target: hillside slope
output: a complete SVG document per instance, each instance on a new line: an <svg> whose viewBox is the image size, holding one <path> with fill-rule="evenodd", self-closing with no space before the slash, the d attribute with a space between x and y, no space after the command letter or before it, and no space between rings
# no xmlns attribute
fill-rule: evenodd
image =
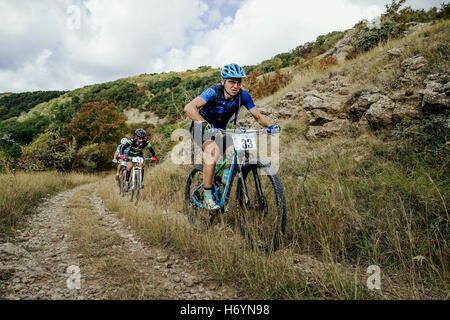
<svg viewBox="0 0 450 320"><path fill-rule="evenodd" d="M359 25L354 38L350 33L339 34L331 48L295 64L284 66L292 77L284 88L277 88L274 94L259 97L256 103L271 122L281 124L279 155L269 155L266 160L275 162L279 158L278 174L284 190L288 209L287 227L280 250L267 255L249 250L246 242L242 240L235 216L236 199L232 195L229 212L220 217L220 223L207 232L194 232L187 223L184 204L186 178L191 166L174 164L170 156L171 147L179 142L170 140L170 135L177 128L186 128L187 121L169 121L147 127L153 139L158 135L162 139L155 149L167 151L167 158L147 170L139 206L135 207L120 197L112 187L115 177L109 176L99 185L98 194L110 211L118 214L140 237L145 244L162 246L195 260L213 276L242 288L244 295L257 299L447 299L450 288L448 248L450 191L449 53L450 21L445 20L414 26L411 34L400 28L398 37L379 39L367 25ZM82 88L66 94L68 109L87 97L110 98L129 102L125 107L142 105L138 97L149 93L122 80L117 82ZM158 94L172 104L171 88L166 81L175 81L175 74L143 75L142 79L161 89ZM279 75L269 67L256 83L254 87L272 89ZM369 291L367 269L375 264L381 272L381 289ZM344 59L333 58L334 47L346 42L346 35L352 38L354 51L350 50ZM187 72L194 77L203 74L206 85L218 71L206 69ZM258 126L244 109L240 114L239 124L247 127ZM36 140L50 147L55 139L50 132ZM78 148L92 157L98 143ZM201 88L196 86L187 96L180 83L176 87L187 100ZM54 149L66 156L75 154L76 144L69 144L73 149ZM140 95L120 95L136 90ZM32 156L37 157L42 149L36 148ZM292 61L278 57L277 62ZM372 43L361 41L376 38Z"/></svg>
<svg viewBox="0 0 450 320"><path fill-rule="evenodd" d="M284 188L288 210L288 224L283 247L278 253L265 257L247 250L240 240L240 234L232 215L224 214L225 228L210 231L206 234L191 234L180 220L184 218L184 185L190 166L174 165L170 158L146 175L145 182L152 189L145 189L140 213L129 214L129 205L105 188L100 194L109 208L126 217L129 224L154 243L165 244L192 257L196 257L221 277L234 280L251 295L265 299L446 299L449 289L448 260L448 211L450 195L449 151L450 130L448 108L449 20L425 26L404 38L389 41L364 54L328 69L314 67L303 71L281 92L258 101L262 111L272 122L281 124L279 167L278 174ZM367 267L377 265L381 271L381 290L369 291L366 286ZM238 125L259 127L244 110ZM277 156L272 154L266 160L275 162ZM229 208L234 208L233 197Z"/></svg>

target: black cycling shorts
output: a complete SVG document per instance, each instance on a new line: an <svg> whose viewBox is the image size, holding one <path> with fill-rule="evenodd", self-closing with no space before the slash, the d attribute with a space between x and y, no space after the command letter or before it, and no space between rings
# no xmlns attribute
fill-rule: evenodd
<svg viewBox="0 0 450 320"><path fill-rule="evenodd" d="M213 133L208 133L202 134L202 125L198 124L193 121L191 125L190 130L194 143L202 148L203 143L207 141L212 140L218 145L220 153L224 154L227 148L233 145L233 141L231 136L229 135L224 136L222 135L217 136Z"/></svg>

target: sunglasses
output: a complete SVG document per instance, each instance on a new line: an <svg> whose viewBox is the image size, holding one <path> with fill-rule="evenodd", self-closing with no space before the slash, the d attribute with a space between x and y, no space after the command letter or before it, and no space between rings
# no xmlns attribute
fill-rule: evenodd
<svg viewBox="0 0 450 320"><path fill-rule="evenodd" d="M230 82L234 84L240 84L243 82L240 80L227 80L225 81Z"/></svg>

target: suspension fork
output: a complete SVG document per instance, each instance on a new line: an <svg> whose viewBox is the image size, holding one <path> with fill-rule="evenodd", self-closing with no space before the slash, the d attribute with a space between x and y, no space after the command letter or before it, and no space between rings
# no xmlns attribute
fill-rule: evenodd
<svg viewBox="0 0 450 320"><path fill-rule="evenodd" d="M258 195L258 204L256 205L258 209L264 208L266 205L265 198L261 187L261 183L259 177L259 175L256 168L252 170L255 183L255 185Z"/></svg>
<svg viewBox="0 0 450 320"><path fill-rule="evenodd" d="M137 188L135 189L139 189L141 186L142 181L141 177L142 177L141 173L141 168L139 167L134 167L133 165L133 186Z"/></svg>
<svg viewBox="0 0 450 320"><path fill-rule="evenodd" d="M258 173L256 169L251 169L255 183L256 190L258 194L258 202L256 205L256 209L261 209L265 207L266 205L264 196L262 190L261 184ZM252 205L248 196L248 193L246 184L242 168L243 166L242 164L238 164L238 168L240 183L241 181L242 191L244 195L244 200L247 208L251 209ZM248 160L248 152L246 151L244 155L246 160Z"/></svg>
<svg viewBox="0 0 450 320"><path fill-rule="evenodd" d="M238 174L238 178L241 185L242 192L244 196L244 201L247 208L250 208L251 206L250 200L248 196L247 188L244 177L243 170L243 165L242 158L247 158L247 154L243 154L241 153L238 155L236 155L235 161L236 161L237 169L236 167L237 171L236 174ZM239 156L241 161L237 161L238 160L238 156Z"/></svg>

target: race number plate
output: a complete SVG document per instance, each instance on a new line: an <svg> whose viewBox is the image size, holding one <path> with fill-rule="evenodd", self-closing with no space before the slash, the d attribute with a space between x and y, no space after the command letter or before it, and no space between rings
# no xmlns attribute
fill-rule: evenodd
<svg viewBox="0 0 450 320"><path fill-rule="evenodd" d="M145 160L141 157L133 157L132 160L132 162L137 163L143 163L144 161Z"/></svg>
<svg viewBox="0 0 450 320"><path fill-rule="evenodd" d="M234 145L236 150L240 151L249 150L255 150L257 149L256 142L256 137L255 133L242 133L238 134L233 134L232 136Z"/></svg>

